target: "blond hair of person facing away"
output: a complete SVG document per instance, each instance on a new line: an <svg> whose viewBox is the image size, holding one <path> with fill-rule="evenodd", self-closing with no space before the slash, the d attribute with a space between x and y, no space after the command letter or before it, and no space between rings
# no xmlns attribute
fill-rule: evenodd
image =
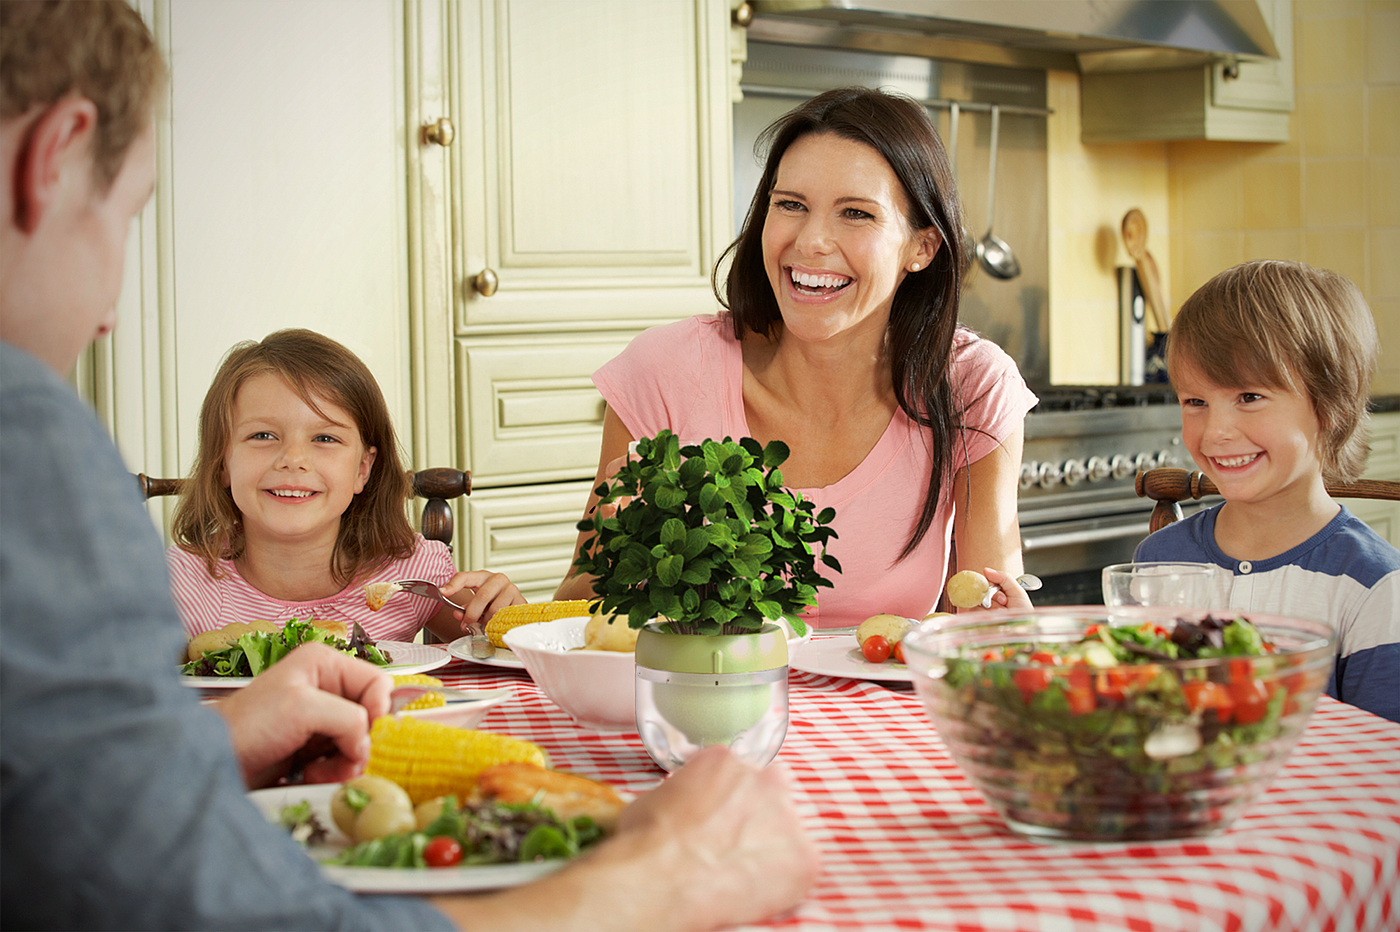
<svg viewBox="0 0 1400 932"><path fill-rule="evenodd" d="M525 601L506 575L483 571L457 572L446 544L426 540L411 527L404 507L410 488L387 405L371 371L355 354L336 341L312 331L291 329L233 347L216 374L201 409L198 452L172 521L175 544L166 553L172 588L187 631L193 636L235 622L316 618L342 621L347 631L357 622L375 639L410 640L425 624L444 641L455 640L472 624L484 624L498 608ZM450 598L466 590L460 611L415 597L396 597L375 612L366 605L365 584L426 578Z"/></svg>
<svg viewBox="0 0 1400 932"><path fill-rule="evenodd" d="M825 548L842 566L807 618L817 628L853 626L881 611L918 619L938 606L949 564L949 540L955 545L956 570L975 570L1001 586L995 605L1030 605L1015 579L1023 565L1016 509L1025 414L1036 402L1009 355L958 323L959 299L969 258L962 239L962 211L946 153L923 105L895 94L855 86L828 91L798 106L765 130L766 163L741 233L715 268L716 294L727 310L647 330L592 377L607 402L597 481L612 475L633 439L669 429L685 442L743 436L786 443L792 453L781 469L785 483L822 508L834 507L836 537ZM560 598L592 595L591 579L570 574L556 593Z"/></svg>
<svg viewBox="0 0 1400 932"><path fill-rule="evenodd" d="M1376 327L1360 290L1342 275L1295 262L1252 261L1220 273L1189 298L1174 319L1166 345L1170 380L1181 404L1183 441L1189 454L1226 500L1148 536L1137 548L1134 559L1208 562L1221 567L1217 605L1324 621L1338 629L1338 656L1327 694L1398 722L1400 715L1400 552L1326 493L1326 480L1355 481L1362 473L1368 453L1368 393L1379 355Z"/></svg>
<svg viewBox="0 0 1400 932"><path fill-rule="evenodd" d="M533 884L478 896L423 899L356 895L330 882L287 834L264 821L245 793L284 778L298 759L309 781L343 781L361 771L369 754L369 723L389 709L390 676L320 644L304 645L212 710L180 684L174 661L186 639L166 585L162 546L111 438L64 378L88 343L112 330L129 226L149 198L155 177L153 106L166 80L161 56L139 15L123 0L0 0L0 157L7 182L0 191L0 604L4 643L0 656L0 928L705 929L760 920L795 906L815 881L818 859L794 812L784 769L752 770L722 748L709 749L624 811L616 834L581 860Z"/></svg>

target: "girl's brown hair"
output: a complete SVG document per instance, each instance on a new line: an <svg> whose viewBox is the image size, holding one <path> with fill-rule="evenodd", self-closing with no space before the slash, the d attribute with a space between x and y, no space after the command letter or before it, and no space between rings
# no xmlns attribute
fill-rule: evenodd
<svg viewBox="0 0 1400 932"><path fill-rule="evenodd" d="M219 576L218 559L238 559L246 548L240 513L223 479L225 459L232 435L232 410L239 390L250 378L269 373L280 376L309 407L324 417L321 402L333 403L348 412L366 447L376 447L377 453L364 489L354 497L342 518L331 561L332 578L341 586L393 559L410 557L417 541L404 506L412 488L399 451L398 441L382 392L368 367L350 350L328 337L301 328L275 332L260 342L242 342L231 349L218 370L201 408L197 454L172 520L172 535L180 548L204 558L211 576Z"/></svg>
<svg viewBox="0 0 1400 932"><path fill-rule="evenodd" d="M1257 260L1239 265L1215 276L1187 300L1172 322L1166 353L1169 374L1191 366L1212 383L1228 388L1271 387L1296 392L1309 399L1319 423L1318 455L1325 479L1350 482L1360 478L1369 452L1368 399L1379 356L1377 332L1370 310L1357 285L1338 273L1296 262Z"/></svg>
<svg viewBox="0 0 1400 932"><path fill-rule="evenodd" d="M768 148L765 166L740 234L719 259L712 279L717 297L731 312L736 340L749 331L769 337L782 327L782 317L763 264L762 233L781 158L795 141L809 135L828 134L867 145L880 154L897 176L908 202L909 231L936 230L942 241L929 267L906 276L894 296L886 338L897 402L908 418L929 429L932 466L918 524L901 553L901 560L914 551L933 523L944 486L952 477L953 447L963 425L950 369L962 283L969 259L964 244L961 206L945 148L923 106L909 98L859 86L822 92L777 120L762 133L757 146ZM722 289L718 270L731 255L732 262Z"/></svg>

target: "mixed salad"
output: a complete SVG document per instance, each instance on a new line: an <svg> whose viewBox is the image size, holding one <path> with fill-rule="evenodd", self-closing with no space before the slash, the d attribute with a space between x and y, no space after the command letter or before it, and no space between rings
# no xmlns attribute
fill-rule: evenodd
<svg viewBox="0 0 1400 932"><path fill-rule="evenodd" d="M1209 787L1220 769L1257 764L1274 756L1267 744L1280 734L1283 720L1297 710L1300 696L1310 704L1327 673L1283 655L1246 619L1208 616L1198 621L1179 619L1170 630L1151 623L1128 627L1092 626L1073 642L1042 640L982 648L946 660L946 674L932 683L939 714L952 720L949 738L974 748L979 766L1014 775L1018 785L1038 801L1027 804L1072 820L1085 818L1089 833L1101 832L1103 811L1126 800L1197 791ZM1195 665L1175 661L1222 659Z"/></svg>
<svg viewBox="0 0 1400 932"><path fill-rule="evenodd" d="M271 632L252 631L241 635L236 642L226 648L208 651L199 659L185 663L180 671L186 676L254 677L302 644L312 642L324 643L380 666L387 666L393 661L389 653L378 648L358 625L349 640L339 638L307 621L293 618L281 629Z"/></svg>
<svg viewBox="0 0 1400 932"><path fill-rule="evenodd" d="M515 804L491 802L460 806L455 796L444 797L439 814L419 829L388 834L348 846L324 863L358 867L415 868L466 866L573 858L602 839L605 831L589 816L561 819L550 810L534 802ZM279 822L299 840L311 846L325 841L328 834L307 802L284 808Z"/></svg>

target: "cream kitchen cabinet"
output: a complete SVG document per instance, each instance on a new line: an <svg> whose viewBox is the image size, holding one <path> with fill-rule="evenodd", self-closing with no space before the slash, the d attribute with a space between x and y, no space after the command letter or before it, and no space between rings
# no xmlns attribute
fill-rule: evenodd
<svg viewBox="0 0 1400 932"><path fill-rule="evenodd" d="M410 269L413 288L415 460L456 463L472 471L474 490L458 534L462 563L508 572L527 594L541 595L562 577L598 455L604 404L588 377L645 327L716 309L709 272L730 237L730 22L725 0L467 0L410 5L406 16L411 120L425 130L411 161ZM440 131L451 123L450 145Z"/></svg>
<svg viewBox="0 0 1400 932"><path fill-rule="evenodd" d="M1194 139L1257 142L1284 142L1289 140L1289 120L1293 105L1293 0L1260 0L1260 9L1267 20L1280 55L1279 61L1239 62L1236 71L1219 64L1171 71L1085 73L1081 77L1081 138L1084 143Z"/></svg>
<svg viewBox="0 0 1400 932"><path fill-rule="evenodd" d="M1372 415L1371 451L1364 478L1400 481L1400 410ZM1394 502L1357 499L1344 499L1343 504L1393 545L1400 547L1400 502Z"/></svg>

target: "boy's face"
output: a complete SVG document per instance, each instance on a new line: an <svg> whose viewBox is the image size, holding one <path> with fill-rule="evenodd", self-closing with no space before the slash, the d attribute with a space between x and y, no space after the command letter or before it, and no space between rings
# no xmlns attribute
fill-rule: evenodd
<svg viewBox="0 0 1400 932"><path fill-rule="evenodd" d="M1275 387L1228 388L1215 383L1192 365L1181 365L1173 371L1173 384L1181 403L1183 440L1188 452L1230 503L1286 503L1291 495L1307 495L1321 479L1321 465L1317 454L1320 426L1310 400L1297 392Z"/></svg>

